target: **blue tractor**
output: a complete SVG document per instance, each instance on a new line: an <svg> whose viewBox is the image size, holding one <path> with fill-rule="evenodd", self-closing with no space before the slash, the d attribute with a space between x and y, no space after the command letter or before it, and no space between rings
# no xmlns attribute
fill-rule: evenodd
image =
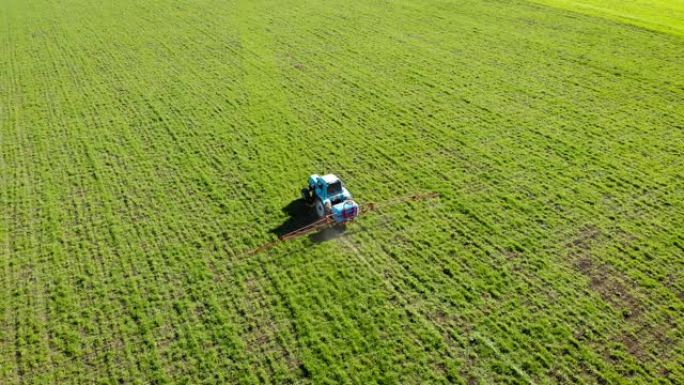
<svg viewBox="0 0 684 385"><path fill-rule="evenodd" d="M351 195L338 177L332 174L328 174L321 176L314 174L309 177L307 188L302 189L302 197L310 207L314 207L317 215L320 218L326 217L331 218L337 223L345 223L357 217L359 213L359 208L357 203L353 201Z"/></svg>

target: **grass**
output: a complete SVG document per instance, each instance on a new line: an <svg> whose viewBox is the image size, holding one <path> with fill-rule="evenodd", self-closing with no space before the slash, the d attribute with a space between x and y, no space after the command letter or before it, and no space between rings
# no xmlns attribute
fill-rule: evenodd
<svg viewBox="0 0 684 385"><path fill-rule="evenodd" d="M533 0L536 2L590 15L602 17L656 31L675 35L684 38L684 3L676 0L624 0L620 1L616 0Z"/></svg>
<svg viewBox="0 0 684 385"><path fill-rule="evenodd" d="M0 307L0 383L363 383L681 383L683 379L684 241L684 104L684 40L674 34L658 33L602 18L521 1L427 1L363 2L279 1L114 2L101 4L77 0L62 2L5 0L0 8ZM362 204L426 190L441 193L437 200L390 207L359 220L342 236L323 243L304 238L250 257L248 251L274 238L270 231L289 220L286 212L310 173L337 172Z"/></svg>

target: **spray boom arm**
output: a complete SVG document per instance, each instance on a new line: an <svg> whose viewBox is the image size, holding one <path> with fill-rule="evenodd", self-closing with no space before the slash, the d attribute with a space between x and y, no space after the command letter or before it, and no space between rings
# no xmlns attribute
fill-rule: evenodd
<svg viewBox="0 0 684 385"><path fill-rule="evenodd" d="M307 225L285 234L281 235L275 240L269 242L250 251L250 255L256 254L260 252L265 251L283 242L298 238L302 236L320 231L334 226L341 223L352 222L357 216L376 211L395 205L412 201L423 201L438 198L440 194L433 192L427 193L417 194L406 196L380 203L369 202L360 206L352 206L359 211L352 214L348 220L341 220L336 217L337 213L332 213L322 217ZM343 210L342 215L345 215Z"/></svg>

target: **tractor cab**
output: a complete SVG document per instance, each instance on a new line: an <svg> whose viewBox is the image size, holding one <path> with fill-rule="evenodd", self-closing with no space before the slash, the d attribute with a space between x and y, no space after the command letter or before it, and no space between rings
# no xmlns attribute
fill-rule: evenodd
<svg viewBox="0 0 684 385"><path fill-rule="evenodd" d="M320 218L332 214L336 222L345 222L352 219L358 215L358 205L352 200L352 196L344 186L342 182L336 175L328 174L322 176L315 174L309 177L308 182L308 188L302 189L302 197L309 205L315 207L316 213Z"/></svg>

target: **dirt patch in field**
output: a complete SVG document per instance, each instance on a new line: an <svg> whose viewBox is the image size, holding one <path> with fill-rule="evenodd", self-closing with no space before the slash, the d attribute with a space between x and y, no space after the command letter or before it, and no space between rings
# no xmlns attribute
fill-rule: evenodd
<svg viewBox="0 0 684 385"><path fill-rule="evenodd" d="M630 334L623 332L619 338L620 341L625 347L628 352L635 357L640 360L642 360L646 357L646 353L638 339L634 336Z"/></svg>
<svg viewBox="0 0 684 385"><path fill-rule="evenodd" d="M589 279L589 287L598 294L606 302L624 312L626 318L632 318L641 314L643 308L640 302L633 294L636 285L630 282L628 278L611 266L593 259L590 251L593 246L602 241L603 234L596 226L586 226L579 231L576 237L567 244L569 251L568 255L577 270Z"/></svg>
<svg viewBox="0 0 684 385"><path fill-rule="evenodd" d="M654 320L647 316L649 303L643 298L639 298L639 285L623 273L611 265L601 261L592 254L592 250L610 241L621 242L634 242L635 238L626 238L624 234L612 236L603 233L596 226L587 226L578 231L575 237L566 244L568 260L576 270L588 279L588 287L597 294L609 305L622 313L624 323L617 330L606 337L610 340L621 342L625 351L640 362L656 361L665 362L672 354L675 343L671 336L671 331L677 327L672 319ZM613 356L611 349L606 347L597 347L597 351L603 353L607 360L611 361ZM578 332L575 337L583 341L585 332Z"/></svg>
<svg viewBox="0 0 684 385"><path fill-rule="evenodd" d="M604 301L616 308L622 309L626 318L630 318L638 316L642 311L642 306L637 298L632 294L633 284L629 284L621 275L622 274L608 265L594 262L589 256L582 256L576 261L575 265L578 271L589 278L589 287L594 291L599 294Z"/></svg>
<svg viewBox="0 0 684 385"><path fill-rule="evenodd" d="M629 353L641 360L645 360L655 358L659 360L664 361L671 359L677 344L676 337L667 334L678 328L676 324L672 319L668 319L654 323L643 320L639 320L635 319L633 324L638 325L638 329L631 333L623 331L620 338ZM655 354L658 357L652 357L651 354Z"/></svg>
<svg viewBox="0 0 684 385"><path fill-rule="evenodd" d="M577 235L567 246L576 248L577 249L585 251L589 249L592 244L601 236L601 231L596 226L590 225L586 226L579 231Z"/></svg>

